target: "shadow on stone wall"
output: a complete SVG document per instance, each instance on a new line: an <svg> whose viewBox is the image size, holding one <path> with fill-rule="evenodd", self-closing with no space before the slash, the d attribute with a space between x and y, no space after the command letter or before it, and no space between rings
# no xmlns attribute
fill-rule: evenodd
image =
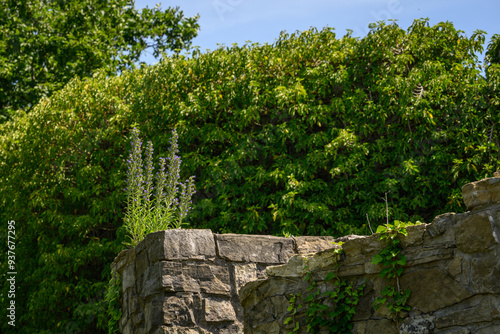
<svg viewBox="0 0 500 334"><path fill-rule="evenodd" d="M304 279L304 265L307 258L309 270L322 289L331 289L325 279L335 263L339 262L338 276L353 282L367 281L364 294L356 308L353 333L500 333L500 177L495 177L467 184L462 188L464 201L470 211L462 214L449 213L436 217L432 223L407 227L408 235L402 239L403 253L408 259L400 285L413 291L407 304L412 307L397 328L387 308L381 307L375 311L372 304L388 280L379 276L381 265L372 265L371 258L381 250L378 235L364 236L348 236L336 239L329 237L302 237L288 238L226 234L214 234L209 230L168 230L150 234L135 248L120 252L112 266L122 277L123 316L120 323L121 333L244 333L289 333L292 327L284 325L291 294L305 293L309 285ZM338 260L332 241L343 241L342 255ZM305 316L298 314L297 318L305 334Z"/></svg>

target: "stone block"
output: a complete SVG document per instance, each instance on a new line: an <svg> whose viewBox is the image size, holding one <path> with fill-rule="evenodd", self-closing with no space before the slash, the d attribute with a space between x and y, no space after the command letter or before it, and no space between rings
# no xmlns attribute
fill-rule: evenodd
<svg viewBox="0 0 500 334"><path fill-rule="evenodd" d="M407 236L401 236L400 238L401 246L404 250L405 249L411 246L414 247L422 244L423 243L424 235L426 231L426 226L427 228L428 224L419 224L417 225L409 226L406 228L407 232Z"/></svg>
<svg viewBox="0 0 500 334"><path fill-rule="evenodd" d="M451 306L437 311L433 314L435 327L439 329L457 326L465 326L482 322L488 322L492 320L492 310L490 298L486 296L475 296L467 300L462 301Z"/></svg>
<svg viewBox="0 0 500 334"><path fill-rule="evenodd" d="M434 317L430 315L424 314L422 315L416 315L407 317L400 325L400 333L434 333L435 329L434 321Z"/></svg>
<svg viewBox="0 0 500 334"><path fill-rule="evenodd" d="M307 263L307 270L312 272L316 271L333 270L339 261L340 256L337 252L337 250L332 248L327 250L316 253L309 257Z"/></svg>
<svg viewBox="0 0 500 334"><path fill-rule="evenodd" d="M489 324L483 327L479 328L475 334L500 334L500 322L496 322L496 323Z"/></svg>
<svg viewBox="0 0 500 334"><path fill-rule="evenodd" d="M442 234L451 229L456 222L457 215L454 213L447 213L436 216L430 224L426 225L426 231L431 238L434 238Z"/></svg>
<svg viewBox="0 0 500 334"><path fill-rule="evenodd" d="M455 245L455 226L457 222L467 216L467 214L446 213L438 216L433 220L431 224L426 224L426 232L424 235L423 247L430 247L434 248L439 247L451 247Z"/></svg>
<svg viewBox="0 0 500 334"><path fill-rule="evenodd" d="M146 304L144 309L145 323L145 329L149 332L155 327L163 325L163 304L161 298L156 298Z"/></svg>
<svg viewBox="0 0 500 334"><path fill-rule="evenodd" d="M141 304L140 306L140 301L136 292L135 293L135 289L131 289L128 293L128 305L129 315L132 315L142 311Z"/></svg>
<svg viewBox="0 0 500 334"><path fill-rule="evenodd" d="M259 324L253 328L254 329L250 332L253 334L280 334L280 324L276 321L274 321L270 323Z"/></svg>
<svg viewBox="0 0 500 334"><path fill-rule="evenodd" d="M236 320L236 316L234 308L229 300L220 300L209 298L204 299L204 312L205 320L209 323L217 322L234 321Z"/></svg>
<svg viewBox="0 0 500 334"><path fill-rule="evenodd" d="M450 247L430 247L417 248L412 248L402 253L407 257L407 265L408 267L420 265L440 260L449 259L453 257L454 253L454 249Z"/></svg>
<svg viewBox="0 0 500 334"><path fill-rule="evenodd" d="M274 266L270 266L266 268L267 275L270 277L299 278L303 276L307 273L304 269L305 269L307 256L297 254L291 258L287 264L280 265Z"/></svg>
<svg viewBox="0 0 500 334"><path fill-rule="evenodd" d="M405 273L400 277L401 289L411 289L412 292L407 304L425 313L432 312L457 303L473 295L467 288L461 285L447 275L437 267L424 268Z"/></svg>
<svg viewBox="0 0 500 334"><path fill-rule="evenodd" d="M136 275L138 279L142 274L143 274L146 269L150 265L148 257L148 252L146 251L142 251L136 255Z"/></svg>
<svg viewBox="0 0 500 334"><path fill-rule="evenodd" d="M152 262L163 260L189 260L212 261L215 259L215 244L212 232L210 230L182 229L173 229L149 234L141 243L143 243L149 249L149 260Z"/></svg>
<svg viewBox="0 0 500 334"><path fill-rule="evenodd" d="M183 327L192 326L195 324L192 305L192 299L190 295L186 295L182 297L176 296L171 296L165 297L162 305L163 307L163 324L170 325L185 326Z"/></svg>
<svg viewBox="0 0 500 334"><path fill-rule="evenodd" d="M201 329L197 328L174 327L174 328L166 326L160 326L151 334L208 334L208 332Z"/></svg>
<svg viewBox="0 0 500 334"><path fill-rule="evenodd" d="M139 312L132 315L131 317L133 324L137 326L138 325L142 322L144 321L144 314L143 312Z"/></svg>
<svg viewBox="0 0 500 334"><path fill-rule="evenodd" d="M305 275L307 271L322 271L333 270L338 262L340 255L336 253L336 249L332 248L318 253L306 255L294 255L287 264L267 267L266 269L268 276L291 278L299 278Z"/></svg>
<svg viewBox="0 0 500 334"><path fill-rule="evenodd" d="M496 320L500 320L500 295L497 294L497 295L491 297L492 307L492 318Z"/></svg>
<svg viewBox="0 0 500 334"><path fill-rule="evenodd" d="M341 261L341 265L352 265L363 264L367 261L371 261L371 257L380 251L381 245L378 234L374 234L369 236L349 236L336 239L337 242L342 241L345 243L341 246L346 257Z"/></svg>
<svg viewBox="0 0 500 334"><path fill-rule="evenodd" d="M162 325L188 327L195 325L192 307L192 299L189 295L181 296L166 296L158 295L147 303L144 310L145 320L145 330L149 333L156 328Z"/></svg>
<svg viewBox="0 0 500 334"><path fill-rule="evenodd" d="M466 253L473 253L484 252L494 245L498 245L497 237L494 234L493 225L496 225L491 210L487 210L479 213L469 215L464 219L457 223L455 235L456 244L459 249Z"/></svg>
<svg viewBox="0 0 500 334"><path fill-rule="evenodd" d="M183 263L183 274L185 282L192 282L192 285L197 285L199 290L206 293L218 295L230 295L231 291L231 285L229 268L226 266L211 264L204 264L193 262L195 263Z"/></svg>
<svg viewBox="0 0 500 334"><path fill-rule="evenodd" d="M132 334L134 333L131 321L128 321L123 327L121 330L121 333L124 334Z"/></svg>
<svg viewBox="0 0 500 334"><path fill-rule="evenodd" d="M116 256L111 266L112 270L117 272L121 275L122 275L124 268L127 263L127 253L131 250L129 249L124 249Z"/></svg>
<svg viewBox="0 0 500 334"><path fill-rule="evenodd" d="M355 276L362 275L365 273L379 273L381 270L381 266L377 265L373 265L370 263L365 262L365 263L347 265L343 265L339 268L338 272L338 276L340 277Z"/></svg>
<svg viewBox="0 0 500 334"><path fill-rule="evenodd" d="M234 263L233 266L235 285L236 292L238 292L242 286L251 281L258 280L257 269L257 265L254 263L248 263L244 264Z"/></svg>
<svg viewBox="0 0 500 334"><path fill-rule="evenodd" d="M290 238L268 236L250 235L224 234L216 234L217 249L219 257L232 262L248 262L272 264L287 263L290 258L294 255L294 240Z"/></svg>
<svg viewBox="0 0 500 334"><path fill-rule="evenodd" d="M462 273L462 263L463 258L459 256L455 256L448 264L446 269L449 274L454 278L458 276Z"/></svg>
<svg viewBox="0 0 500 334"><path fill-rule="evenodd" d="M500 177L493 177L491 178L487 178L479 181L473 182L467 184L462 187L462 194L464 202L468 209L471 210L476 207L484 205L495 204L500 204Z"/></svg>
<svg viewBox="0 0 500 334"><path fill-rule="evenodd" d="M479 255L470 260L470 281L475 293L483 293L500 294L500 248L495 251Z"/></svg>
<svg viewBox="0 0 500 334"><path fill-rule="evenodd" d="M366 283L366 284L363 290L363 293L360 297L359 302L355 309L356 311L352 319L353 322L371 319L373 314L373 309L372 305L375 299L375 291L373 288L373 281L361 279L356 282L356 286L359 286L361 284Z"/></svg>
<svg viewBox="0 0 500 334"><path fill-rule="evenodd" d="M398 334L400 333L395 324L392 320L383 318L385 319L370 320L368 321L355 322L351 333L362 334Z"/></svg>
<svg viewBox="0 0 500 334"><path fill-rule="evenodd" d="M129 320L128 315L129 314L123 313L121 318L120 319L119 324L119 328L122 333L124 331L126 326L129 325L130 328L132 323L130 319Z"/></svg>
<svg viewBox="0 0 500 334"><path fill-rule="evenodd" d="M260 302L259 297L254 292L267 284L268 279L259 279L254 281L251 281L242 286L238 292L240 303L244 308L250 309L258 303Z"/></svg>
<svg viewBox="0 0 500 334"><path fill-rule="evenodd" d="M333 243L336 240L330 236L301 236L299 237L295 237L293 238L295 242L296 248L296 254L307 254L316 253L328 249L336 247Z"/></svg>
<svg viewBox="0 0 500 334"><path fill-rule="evenodd" d="M152 295L162 291L167 292L188 292L197 293L202 292L219 295L230 295L231 291L230 273L228 267L217 265L211 263L189 262L179 262L161 261L155 263L145 271L143 289L140 296L145 299Z"/></svg>
<svg viewBox="0 0 500 334"><path fill-rule="evenodd" d="M132 262L125 266L122 277L122 292L123 292L132 287L133 287L136 281L135 268L135 262Z"/></svg>

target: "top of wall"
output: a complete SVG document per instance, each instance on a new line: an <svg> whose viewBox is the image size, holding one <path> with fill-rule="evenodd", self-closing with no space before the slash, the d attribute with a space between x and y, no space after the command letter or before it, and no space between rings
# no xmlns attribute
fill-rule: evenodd
<svg viewBox="0 0 500 334"><path fill-rule="evenodd" d="M464 202L468 209L471 210L482 207L487 205L496 204L500 204L500 172L495 172L493 177L484 179L479 181L473 182L467 184L462 187L462 194Z"/></svg>
<svg viewBox="0 0 500 334"><path fill-rule="evenodd" d="M130 262L136 255L146 250L148 254L148 258L150 262L189 260L213 261L217 258L233 262L250 262L271 265L287 263L294 254L309 254L335 247L332 243L335 239L329 236L306 236L289 238L261 235L215 234L208 230L184 230L176 229L155 232L150 234L134 248L132 252L128 249L121 251L115 259L113 266L121 275L125 264ZM461 188L465 204L469 210L478 209L491 204L500 204L500 172L495 172L494 177L466 184ZM339 241L346 237L340 237Z"/></svg>
<svg viewBox="0 0 500 334"><path fill-rule="evenodd" d="M295 254L304 254L313 253L334 247L333 242L335 238L327 236L305 236L289 238L261 235L216 234L207 229L173 229L151 233L133 249L126 249L119 253L114 262L115 269L121 274L126 263L130 263L139 254L146 252L149 260L152 263L159 261L181 261L185 260L214 261L219 259L231 262L249 262L269 265L284 264Z"/></svg>
<svg viewBox="0 0 500 334"><path fill-rule="evenodd" d="M282 320L262 318L261 313L268 309L287 309L288 301L285 296L302 286L306 258L309 271L321 273L331 270L337 260L343 262L338 271L339 277L369 276L373 281L362 304L369 310L376 288L382 286L378 274L381 268L371 263L372 256L380 250L378 235L363 236L351 235L335 239L331 237L294 237L290 238L253 235L215 234L208 230L177 229L156 232L149 235L134 248L121 251L112 266L122 279L123 314L119 324L123 333L157 333L160 329L167 333L176 328L184 330L196 329L195 333L234 333L242 331L244 318L247 327L252 328L251 319L258 320L254 325L263 328L262 333L270 333L270 324L283 324ZM467 184L462 189L464 201L470 212L460 214L448 213L436 217L432 223L408 227L408 235L400 240L408 259L407 266L411 268L402 281L413 289L411 304L423 312L433 312L452 304L451 310L441 310L446 316L461 311L475 294L498 293L498 252L486 257L485 253L497 248L500 234L498 227L500 200L500 173L495 173L494 177ZM433 285L432 291L440 291L453 297L444 303L442 299L432 297L430 302L426 291ZM357 320L360 327L367 321L383 321L384 315L375 314L375 318L359 318L366 313L361 312ZM338 258L334 248L342 247L342 259ZM346 242L341 246L333 245L334 241ZM444 287L432 284L444 281ZM411 316L408 325L415 325ZM271 304L281 301L279 307ZM273 285L276 279L282 283ZM494 275L484 275L491 271ZM500 299L491 297L495 302Z"/></svg>

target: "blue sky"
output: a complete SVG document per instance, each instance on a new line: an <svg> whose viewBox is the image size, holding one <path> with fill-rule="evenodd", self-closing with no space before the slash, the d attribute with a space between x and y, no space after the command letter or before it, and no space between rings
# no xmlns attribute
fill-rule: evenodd
<svg viewBox="0 0 500 334"><path fill-rule="evenodd" d="M442 21L451 21L457 29L463 30L468 37L477 29L487 31L485 47L494 33L500 34L500 0L479 0L473 1L457 0L451 1L433 0L343 0L276 0L272 1L256 0L196 0L180 1L136 0L136 8L153 7L160 2L162 9L179 6L186 16L200 15L200 33L193 41L193 45L199 46L201 51L216 49L219 43L230 47L234 42L241 46L247 41L272 44L283 29L289 33L305 30L312 26L320 29L327 26L334 28L339 37L343 36L347 29L353 30L353 35L363 37L369 32L368 24L381 20L395 19L400 27L407 29L416 18L429 18L432 25ZM157 61L151 55L147 55L142 59L151 65Z"/></svg>

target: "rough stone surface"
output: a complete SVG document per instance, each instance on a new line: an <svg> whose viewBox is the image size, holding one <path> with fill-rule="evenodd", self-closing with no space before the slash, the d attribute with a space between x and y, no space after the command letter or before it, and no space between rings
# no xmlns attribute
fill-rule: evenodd
<svg viewBox="0 0 500 334"><path fill-rule="evenodd" d="M408 302L415 308L425 313L429 313L454 304L466 299L472 295L467 288L461 285L440 269L436 267L425 267L427 268L418 269L405 274L401 278L401 286L411 288L412 293Z"/></svg>
<svg viewBox="0 0 500 334"><path fill-rule="evenodd" d="M150 258L152 262L160 260L213 260L215 257L215 244L212 232L209 230L186 230L174 229L172 230L162 231L150 234L137 247L148 244L148 237L151 239Z"/></svg>
<svg viewBox="0 0 500 334"><path fill-rule="evenodd" d="M218 252L218 256L226 260L236 262L248 262L272 264L287 263L291 256L294 255L294 240L290 238L266 236L250 235L224 234L216 236Z"/></svg>
<svg viewBox="0 0 500 334"><path fill-rule="evenodd" d="M462 187L462 193L464 202L468 209L471 210L476 207L483 205L498 204L500 203L500 177L496 176L494 177L485 179L467 184Z"/></svg>
<svg viewBox="0 0 500 334"><path fill-rule="evenodd" d="M458 248L466 253L476 253L488 251L488 248L498 243L497 239L493 232L494 219L488 210L475 215L471 215L469 216L458 224L456 232L456 244Z"/></svg>
<svg viewBox="0 0 500 334"><path fill-rule="evenodd" d="M236 321L236 315L234 309L229 300L220 300L220 301L208 298L204 300L205 302L205 320L208 322L215 322L232 321Z"/></svg>
<svg viewBox="0 0 500 334"><path fill-rule="evenodd" d="M500 172L494 178L478 181L463 187L464 200L471 211L457 214L449 213L437 216L432 223L409 227L407 236L401 238L403 253L407 258L404 272L399 281L400 288L412 290L408 301L411 311L403 315L397 326L387 307L373 308L373 302L388 283L387 279L379 276L383 266L371 264L372 257L380 251L381 245L377 234L369 236L347 236L335 239L328 237L301 237L285 238L268 236L224 235L214 234L208 230L174 230L152 233L133 249L120 252L112 265L113 271L122 277L122 318L119 323L121 332L129 334L171 334L223 334L244 333L280 334L293 332L295 323L283 324L289 315L290 295L307 295L310 284L303 279L309 274L314 279L320 292L332 290L334 281L326 281L327 274L334 270L339 277L358 286L365 282L364 294L360 299L353 321L352 334L402 333L417 334L431 333L450 334L468 333L481 334L500 333ZM305 310L298 310L294 319L300 323L299 333L306 333ZM333 243L343 241L342 247ZM329 333L325 327L320 333Z"/></svg>
<svg viewBox="0 0 500 334"><path fill-rule="evenodd" d="M335 239L330 236L323 236L319 237L313 236L303 236L299 237L294 237L295 242L296 246L296 252L299 254L309 254L318 252L327 249L336 247L334 246Z"/></svg>
<svg viewBox="0 0 500 334"><path fill-rule="evenodd" d="M287 238L267 236L229 235L217 235L208 230L169 230L151 233L134 248L120 252L112 265L113 270L121 276L122 284L122 316L120 327L122 333L138 334L147 333L207 333L230 334L243 332L243 310L239 302L238 292L243 285L267 277L266 267L286 262L296 254L314 253L333 248L332 237L309 237ZM317 266L324 265L323 260L319 260Z"/></svg>

